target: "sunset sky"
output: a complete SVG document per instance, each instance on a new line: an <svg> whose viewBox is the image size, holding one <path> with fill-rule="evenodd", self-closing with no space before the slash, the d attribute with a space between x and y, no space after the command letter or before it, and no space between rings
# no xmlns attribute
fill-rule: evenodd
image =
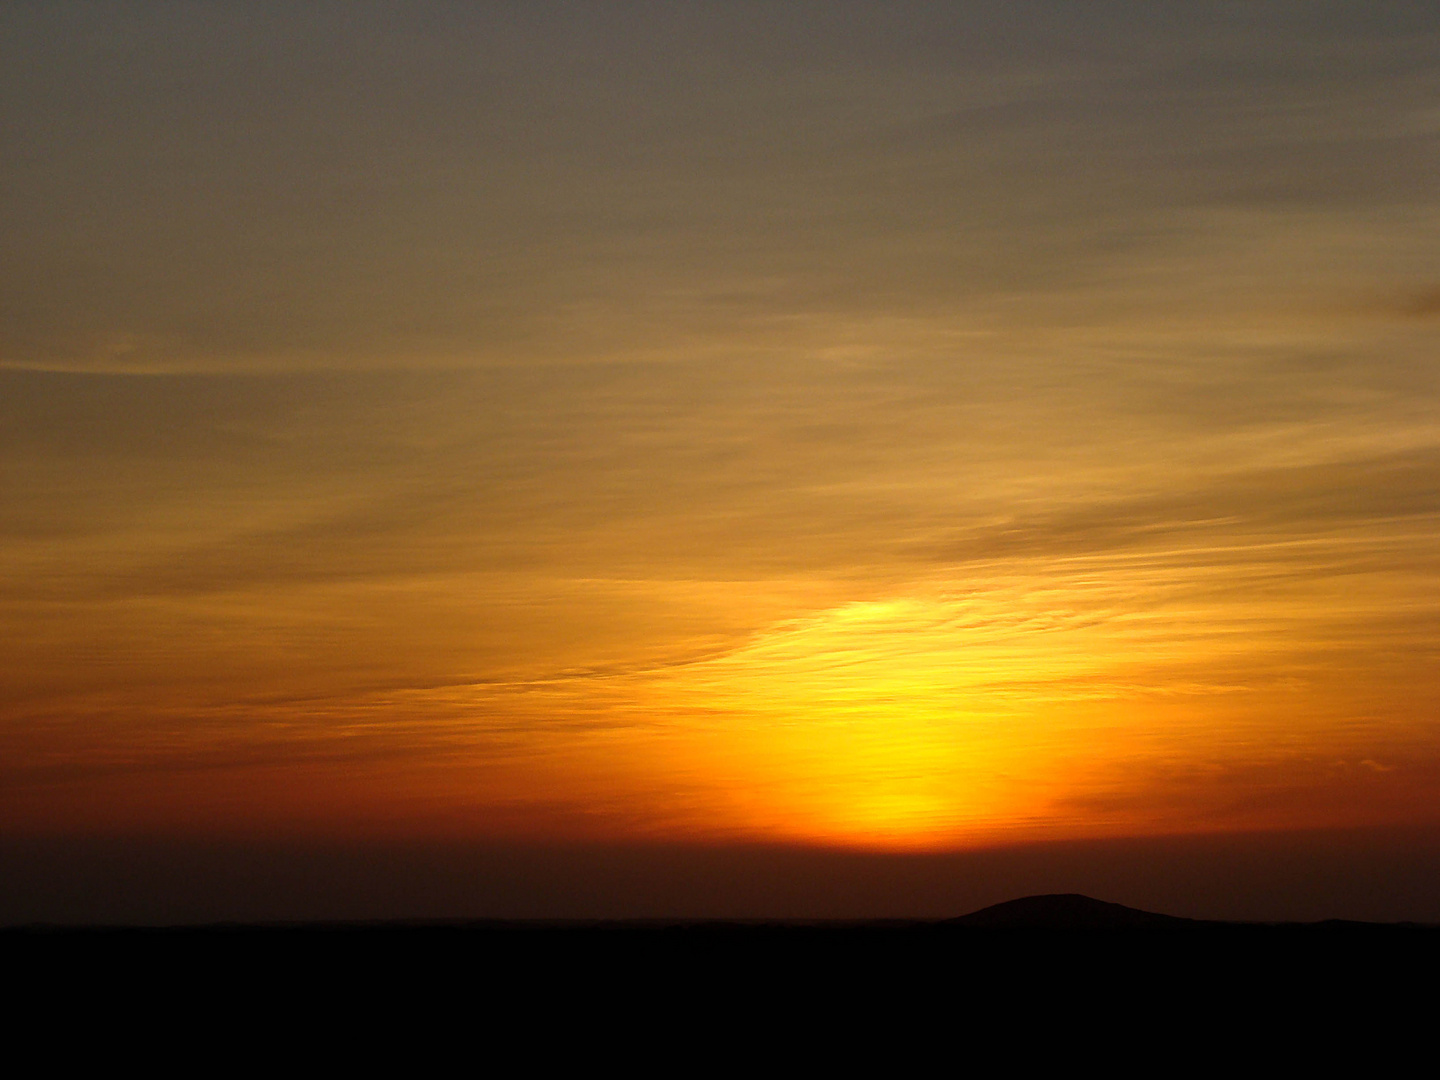
<svg viewBox="0 0 1440 1080"><path fill-rule="evenodd" d="M750 845L911 856L1057 843L1440 827L1440 5L1314 3L27 4L0 7L0 840L103 838L374 844L626 845L685 851Z"/></svg>

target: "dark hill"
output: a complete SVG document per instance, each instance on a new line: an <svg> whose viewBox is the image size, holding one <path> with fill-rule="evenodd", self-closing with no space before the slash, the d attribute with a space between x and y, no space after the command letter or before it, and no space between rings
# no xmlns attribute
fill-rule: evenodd
<svg viewBox="0 0 1440 1080"><path fill-rule="evenodd" d="M1202 921L1153 913L1095 899L1079 894L1054 894L1025 897L997 904L948 921L952 925L985 929L1045 929L1068 930L1113 929L1180 929L1206 926Z"/></svg>

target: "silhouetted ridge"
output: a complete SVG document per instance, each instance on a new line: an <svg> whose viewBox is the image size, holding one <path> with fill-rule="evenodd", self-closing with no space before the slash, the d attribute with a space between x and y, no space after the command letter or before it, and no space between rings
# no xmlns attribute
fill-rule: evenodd
<svg viewBox="0 0 1440 1080"><path fill-rule="evenodd" d="M1163 929L1192 927L1202 925L1195 920L1149 912L1095 899L1079 894L1051 894L1025 897L997 904L951 920L952 924L976 928L1057 929L1123 929L1130 928Z"/></svg>

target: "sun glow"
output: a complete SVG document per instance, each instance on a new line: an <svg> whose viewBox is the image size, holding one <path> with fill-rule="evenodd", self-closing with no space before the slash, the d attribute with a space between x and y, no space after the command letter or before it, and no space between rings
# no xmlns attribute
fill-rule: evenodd
<svg viewBox="0 0 1440 1080"><path fill-rule="evenodd" d="M1116 695L1088 679L1098 667L1094 627L1066 629L1057 622L1052 635L1035 634L1031 617L1015 610L1012 590L996 596L940 596L850 603L775 627L733 654L662 674L645 685L641 699L678 712L702 711L712 716L706 747L720 743L739 811L751 829L798 838L864 846L943 846L960 844L1027 823L1062 789L1067 769L1102 737L1112 756L1129 736L1121 724L1097 725L1093 708L1066 709L1064 700Z"/></svg>

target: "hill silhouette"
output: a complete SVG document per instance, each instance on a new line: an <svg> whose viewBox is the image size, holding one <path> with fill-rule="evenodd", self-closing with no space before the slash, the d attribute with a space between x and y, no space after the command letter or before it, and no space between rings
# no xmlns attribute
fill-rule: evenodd
<svg viewBox="0 0 1440 1080"><path fill-rule="evenodd" d="M1080 894L1052 894L1025 897L997 904L948 921L952 925L988 929L1178 929L1202 927L1209 924L1198 920L1160 914L1102 901Z"/></svg>

